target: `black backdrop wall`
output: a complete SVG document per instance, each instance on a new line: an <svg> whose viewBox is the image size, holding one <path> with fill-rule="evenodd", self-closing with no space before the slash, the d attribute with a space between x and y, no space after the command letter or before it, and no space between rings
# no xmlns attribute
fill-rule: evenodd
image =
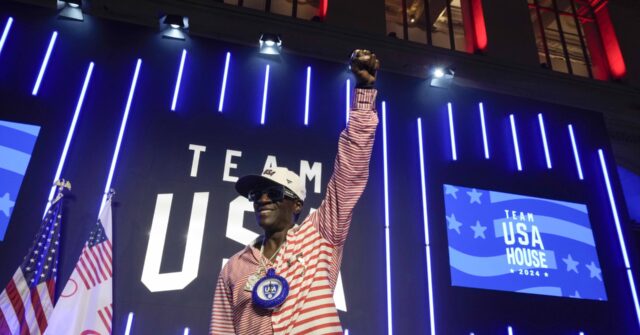
<svg viewBox="0 0 640 335"><path fill-rule="evenodd" d="M6 283L20 263L36 232L89 61L96 64L62 176L71 180L74 188L65 201L59 291L71 273L88 232L95 222L137 58L143 61L113 182L116 191L114 211L114 334L122 334L128 312L135 312L134 334L179 334L185 326L194 334L207 333L214 284L223 260L242 248L259 230L245 204L233 191L233 177L261 171L265 164L274 163L298 171L310 167L306 211L318 206L331 171L338 135L345 124L346 65L286 54L276 59L259 56L256 48L196 38L182 42L164 39L152 29L86 17L83 23L56 20L52 11L4 2L0 8L0 22L4 23L10 15L15 21L0 58L0 115L3 120L42 126L4 241L0 242L0 283ZM447 90L431 88L423 81L380 71L378 111L386 104L392 323L396 334L430 333L429 310L433 308L438 334L505 333L508 324L519 334L576 334L630 334L639 330L596 149L604 149L620 214L626 214L601 114L454 86ZM607 292L608 301L582 300L464 288L451 286L443 189L445 183L587 204ZM342 294L338 289L343 326L353 334L380 334L388 332L383 137L381 124L374 149L369 184L356 210L341 270ZM428 214L430 228L434 304L429 306L416 118L420 117L424 133ZM158 272L153 270L147 252L157 202L173 195L166 236L150 255L162 253ZM52 31L57 30L59 35L37 98L30 94ZM192 207L196 197L206 209L205 223L190 250L187 241ZM574 124L586 180L578 180L566 126ZM544 112L554 168L547 170L536 115ZM508 115L516 115L524 171L517 171ZM491 159L485 159L477 103L484 102ZM458 160L451 157L447 102L453 103ZM187 55L175 112L170 111L182 49ZM231 56L223 113L217 112L227 51ZM306 67L312 67L309 124L304 125ZM264 126L260 122L266 65L271 69ZM194 152L200 150L198 166L194 173Z"/></svg>

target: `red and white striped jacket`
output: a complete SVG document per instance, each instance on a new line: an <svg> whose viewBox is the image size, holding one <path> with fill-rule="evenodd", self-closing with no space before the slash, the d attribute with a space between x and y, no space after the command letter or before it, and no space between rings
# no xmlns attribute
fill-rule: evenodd
<svg viewBox="0 0 640 335"><path fill-rule="evenodd" d="M341 262L343 249L352 216L352 212L367 183L371 153L378 120L374 105L377 91L373 89L356 89L352 103L348 126L340 135L333 174L329 181L324 199L319 208L308 216L303 222L288 231L284 247L277 255L273 265L277 274L286 278L290 287L289 295L283 304L273 312L257 308L253 306L250 292L244 290L247 278L256 272L260 264L261 253L252 244L230 258L219 275L214 296L210 329L210 335L323 334L342 334L342 329L333 298Z"/></svg>

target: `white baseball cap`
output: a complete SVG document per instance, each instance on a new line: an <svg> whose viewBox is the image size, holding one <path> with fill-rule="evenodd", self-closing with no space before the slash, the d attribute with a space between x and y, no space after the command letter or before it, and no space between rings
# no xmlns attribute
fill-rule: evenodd
<svg viewBox="0 0 640 335"><path fill-rule="evenodd" d="M250 191L256 189L256 188L274 184L285 186L295 194L300 200L304 201L306 197L306 189L305 184L297 174L283 167L271 167L263 171L261 175L249 175L241 177L236 183L235 187L238 193L246 197Z"/></svg>

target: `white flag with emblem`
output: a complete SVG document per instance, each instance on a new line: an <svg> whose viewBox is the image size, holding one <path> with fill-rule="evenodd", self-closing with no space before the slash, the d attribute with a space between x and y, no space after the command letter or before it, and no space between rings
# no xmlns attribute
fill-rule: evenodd
<svg viewBox="0 0 640 335"><path fill-rule="evenodd" d="M109 197L101 213L96 226L92 231L89 238L85 244L75 268L57 302L51 316L45 335L64 335L68 334L105 335L111 334L113 309L112 304L113 300L112 285L113 268L112 239L112 220L111 197Z"/></svg>

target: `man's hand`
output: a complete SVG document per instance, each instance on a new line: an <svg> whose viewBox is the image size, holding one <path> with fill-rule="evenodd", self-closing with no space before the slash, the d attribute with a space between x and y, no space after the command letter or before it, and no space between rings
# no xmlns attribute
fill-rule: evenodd
<svg viewBox="0 0 640 335"><path fill-rule="evenodd" d="M380 64L375 54L368 50L355 49L352 53L350 59L350 68L356 78L356 87L361 88L374 88L376 77L376 71L380 68Z"/></svg>

